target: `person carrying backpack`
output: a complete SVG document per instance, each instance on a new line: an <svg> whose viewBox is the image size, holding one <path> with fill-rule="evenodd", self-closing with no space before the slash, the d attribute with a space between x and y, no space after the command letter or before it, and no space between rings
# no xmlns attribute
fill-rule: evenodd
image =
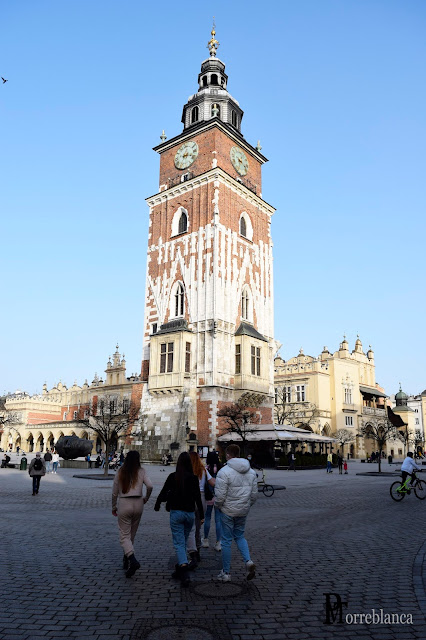
<svg viewBox="0 0 426 640"><path fill-rule="evenodd" d="M30 464L28 468L28 472L33 482L33 491L32 496L38 494L39 490L41 477L45 475L46 471L45 461L41 457L41 453L37 451L36 457L32 459Z"/></svg>

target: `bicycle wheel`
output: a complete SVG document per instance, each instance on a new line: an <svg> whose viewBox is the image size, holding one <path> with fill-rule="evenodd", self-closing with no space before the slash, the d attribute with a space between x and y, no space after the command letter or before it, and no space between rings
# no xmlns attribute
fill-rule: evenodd
<svg viewBox="0 0 426 640"><path fill-rule="evenodd" d="M390 494L392 499L396 501L401 501L405 496L405 492L398 492L397 489L398 489L402 486L401 482L396 481L391 485L390 490Z"/></svg>
<svg viewBox="0 0 426 640"><path fill-rule="evenodd" d="M263 488L263 494L268 497L271 497L274 493L274 487L271 485L265 484Z"/></svg>
<svg viewBox="0 0 426 640"><path fill-rule="evenodd" d="M418 480L414 488L414 492L417 498L423 501L426 497L426 485L424 481Z"/></svg>

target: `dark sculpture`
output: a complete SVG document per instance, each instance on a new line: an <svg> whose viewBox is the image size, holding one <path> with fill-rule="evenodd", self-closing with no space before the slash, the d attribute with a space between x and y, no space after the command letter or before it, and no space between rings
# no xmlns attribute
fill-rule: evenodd
<svg viewBox="0 0 426 640"><path fill-rule="evenodd" d="M55 444L55 449L64 460L68 460L75 459L79 457L85 457L92 452L93 445L93 441L80 438L74 435L72 436L61 436Z"/></svg>

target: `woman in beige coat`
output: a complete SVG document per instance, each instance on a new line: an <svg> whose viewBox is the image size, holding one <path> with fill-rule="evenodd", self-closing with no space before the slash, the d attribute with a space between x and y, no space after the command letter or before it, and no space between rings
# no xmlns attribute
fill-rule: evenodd
<svg viewBox="0 0 426 640"><path fill-rule="evenodd" d="M126 571L126 577L131 577L140 568L140 564L135 557L133 544L142 514L144 505L149 499L152 492L153 486L145 471L140 465L140 457L138 451L133 450L128 452L124 462L114 479L112 495L112 515L118 517L120 543L124 550L123 567ZM143 497L143 484L146 488L146 495Z"/></svg>

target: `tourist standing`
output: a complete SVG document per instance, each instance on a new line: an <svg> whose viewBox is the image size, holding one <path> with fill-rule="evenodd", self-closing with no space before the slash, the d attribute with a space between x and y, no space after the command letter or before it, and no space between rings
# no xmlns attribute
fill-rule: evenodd
<svg viewBox="0 0 426 640"><path fill-rule="evenodd" d="M112 494L112 515L118 517L118 522L120 541L124 553L123 562L123 567L126 571L126 577L130 578L141 567L135 556L133 544L139 525L144 507L152 492L153 486L144 468L140 466L140 457L138 451L130 450L127 455L122 466L114 478ZM143 484L146 488L146 495L143 497Z"/></svg>
<svg viewBox="0 0 426 640"><path fill-rule="evenodd" d="M33 496L39 493L39 489L40 485L41 477L45 475L46 471L45 461L41 457L41 453L37 451L36 457L32 459L30 464L28 468L28 472L32 480L33 491L32 494Z"/></svg>
<svg viewBox="0 0 426 640"><path fill-rule="evenodd" d="M44 460L46 464L46 473L51 473L52 469L52 455L49 450L48 448L44 456Z"/></svg>
<svg viewBox="0 0 426 640"><path fill-rule="evenodd" d="M218 577L219 581L226 582L231 580L230 570L231 562L231 544L234 539L245 563L247 572L246 576L249 581L255 577L255 565L251 560L247 541L244 536L246 520L250 508L257 498L258 492L256 473L250 468L248 460L239 458L240 452L238 445L229 445L226 450L227 464L217 473L215 489L215 505L221 512L222 536L222 558L223 568Z"/></svg>
<svg viewBox="0 0 426 640"><path fill-rule="evenodd" d="M338 466L339 474L342 474L343 466L343 459L339 452L337 459L337 462Z"/></svg>
<svg viewBox="0 0 426 640"><path fill-rule="evenodd" d="M348 474L348 469L347 460L345 459L343 467L344 469L344 474Z"/></svg>
<svg viewBox="0 0 426 640"><path fill-rule="evenodd" d="M212 514L214 509L215 526L216 532L216 542L214 546L214 549L219 552L221 551L221 540L222 536L221 517L220 512L215 505L215 496L213 495L212 499L208 500L205 493L206 501L206 506L204 528L204 537L202 541L202 547L207 548L209 547L209 541L208 539L210 528ZM209 472L212 478L216 478L217 474L221 467L218 455L216 451L213 451L208 453L206 461L206 468Z"/></svg>
<svg viewBox="0 0 426 640"><path fill-rule="evenodd" d="M54 450L52 455L52 459L53 469L52 473L56 474L59 462L59 454Z"/></svg>
<svg viewBox="0 0 426 640"><path fill-rule="evenodd" d="M209 499L213 498L213 493L206 484L207 484L214 488L215 481L210 474L205 468L197 452L191 451L189 454L191 461L193 472L197 477L199 481L200 494L203 507L204 514L206 510L206 501L205 492L209 490ZM195 514L194 524L190 532L187 543L187 550L191 558L192 565L194 565L201 560L200 553L200 549L202 545L201 538L201 528L199 510L196 507Z"/></svg>
<svg viewBox="0 0 426 640"><path fill-rule="evenodd" d="M176 571L172 576L180 578L183 586L188 586L190 582L188 570L188 560L186 548L188 537L195 520L195 505L198 509L201 525L204 520L204 514L198 478L194 475L190 457L188 452L182 452L179 456L176 466L176 471L169 475L157 499L154 509L158 512L162 502L166 502L166 510L170 512L170 525L173 542L177 557Z"/></svg>
<svg viewBox="0 0 426 640"><path fill-rule="evenodd" d="M331 451L327 456L327 473L332 473L332 461L333 459Z"/></svg>

